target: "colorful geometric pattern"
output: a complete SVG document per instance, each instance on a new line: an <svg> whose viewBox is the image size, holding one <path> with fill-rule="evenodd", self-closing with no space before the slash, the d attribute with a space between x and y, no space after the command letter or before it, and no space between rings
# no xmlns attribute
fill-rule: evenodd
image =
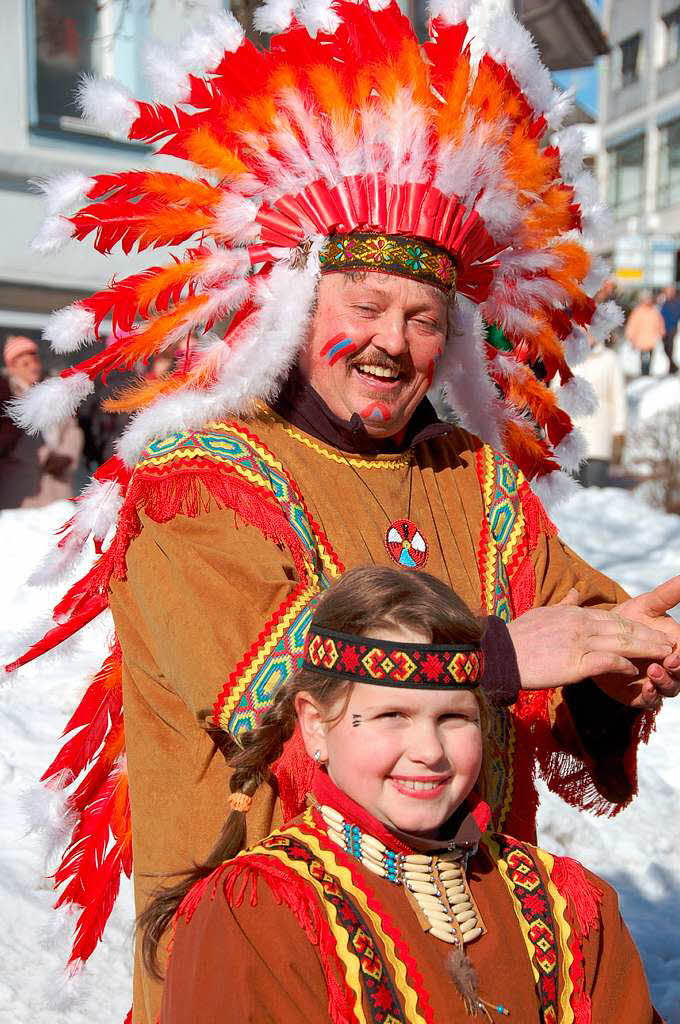
<svg viewBox="0 0 680 1024"><path fill-rule="evenodd" d="M312 884L331 923L336 939L338 956L346 971L348 984L354 989L357 1021L368 1021L372 1024L410 1024L404 1013L394 978L373 929L373 924L368 914L362 911L347 884L347 878L341 879L332 860L312 851L304 836L292 829L274 833L251 851L252 856L269 854L284 862L301 877ZM368 1007L368 1019L364 1013L362 1003ZM356 979L360 987L356 991Z"/></svg>
<svg viewBox="0 0 680 1024"><path fill-rule="evenodd" d="M488 614L495 614L507 623L514 617L510 583L515 571L528 550L525 520L519 493L523 478L519 470L500 453L485 444L478 452L476 465L484 506L480 535L478 560L483 600ZM491 808L494 828L501 829L512 804L514 792L514 761L516 750L516 727L512 713L507 709L490 706L483 764L480 780L481 794Z"/></svg>
<svg viewBox="0 0 680 1024"><path fill-rule="evenodd" d="M415 569L422 569L427 561L430 547L415 523L408 519L400 519L391 523L386 532L385 539L385 546L391 558L400 566L404 568Z"/></svg>
<svg viewBox="0 0 680 1024"><path fill-rule="evenodd" d="M478 687L484 668L484 656L482 651L473 645L448 646L376 641L366 637L355 636L320 627L312 627L308 633L308 646L303 667L324 674L338 675L352 680L400 688L440 689L445 688L472 689Z"/></svg>
<svg viewBox="0 0 680 1024"><path fill-rule="evenodd" d="M560 965L560 931L557 925L549 892L532 854L531 847L507 836L496 834L484 841L499 869L508 889L531 962L541 1009L541 1021L545 1024L571 1024L573 1017L569 1021L571 1010L568 999L566 1005L567 1014L561 1013L559 986L561 974Z"/></svg>
<svg viewBox="0 0 680 1024"><path fill-rule="evenodd" d="M324 535L309 516L299 489L273 453L241 424L233 422L215 422L203 431L183 431L152 443L143 451L136 472L162 471L165 476L175 466L182 468L187 462L197 463L235 475L251 487L256 500L276 504L292 529L299 553L299 570L303 577L268 622L260 635L229 678L217 700L213 712L215 721L235 738L257 725L265 711L269 709L279 688L301 664L307 630L318 595L344 570Z"/></svg>
<svg viewBox="0 0 680 1024"><path fill-rule="evenodd" d="M411 278L417 281L430 284L448 293L456 289L456 269L454 261L450 254L430 242L405 236L357 231L351 234L332 236L320 253L319 258L322 272L337 271L371 271Z"/></svg>

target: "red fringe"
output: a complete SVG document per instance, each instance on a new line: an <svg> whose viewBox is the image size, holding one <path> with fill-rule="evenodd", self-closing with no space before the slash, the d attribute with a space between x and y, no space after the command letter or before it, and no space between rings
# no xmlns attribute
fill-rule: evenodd
<svg viewBox="0 0 680 1024"><path fill-rule="evenodd" d="M244 897L246 885L242 887L239 894L241 902L232 904L236 877L247 867L253 875L256 870L270 889L278 904L288 906L311 944L318 947L328 991L328 1016L331 1024L351 1024L355 1021L353 996L344 980L344 972L336 951L336 944L325 914L311 885L305 882L284 865L266 856L250 855L232 862L230 875L224 886L225 896L231 905L239 906Z"/></svg>
<svg viewBox="0 0 680 1024"><path fill-rule="evenodd" d="M306 795L310 792L314 771L314 763L306 751L298 724L293 735L285 745L282 755L272 766L272 771L276 778L282 807L283 820L287 822L296 817L306 808Z"/></svg>
<svg viewBox="0 0 680 1024"><path fill-rule="evenodd" d="M588 878L582 865L569 857L555 857L551 877L556 887L565 899L573 917L578 936L587 937L592 929L599 929L602 893Z"/></svg>

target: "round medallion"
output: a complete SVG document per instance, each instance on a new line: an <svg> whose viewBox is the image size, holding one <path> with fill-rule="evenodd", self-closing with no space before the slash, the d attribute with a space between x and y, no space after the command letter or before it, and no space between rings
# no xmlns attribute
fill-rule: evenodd
<svg viewBox="0 0 680 1024"><path fill-rule="evenodd" d="M385 539L385 546L391 558L400 566L412 569L420 569L426 564L429 552L429 547L419 528L410 519L400 519L391 523L386 532Z"/></svg>

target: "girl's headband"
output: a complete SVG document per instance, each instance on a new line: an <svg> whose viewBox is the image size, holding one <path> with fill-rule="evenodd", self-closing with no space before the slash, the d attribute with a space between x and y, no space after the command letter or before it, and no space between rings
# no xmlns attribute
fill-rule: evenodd
<svg viewBox="0 0 680 1024"><path fill-rule="evenodd" d="M478 646L471 644L445 645L393 642L338 632L311 624L309 629L303 669L324 674L337 675L353 680L373 684L404 688L446 690L451 689L474 689L479 686L484 669L484 653Z"/></svg>

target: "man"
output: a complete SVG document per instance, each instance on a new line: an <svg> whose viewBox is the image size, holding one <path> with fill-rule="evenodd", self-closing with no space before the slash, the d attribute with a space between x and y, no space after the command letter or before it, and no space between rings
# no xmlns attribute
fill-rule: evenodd
<svg viewBox="0 0 680 1024"><path fill-rule="evenodd" d="M38 507L72 495L72 479L82 448L82 433L71 417L45 433L44 437L32 436L12 423L8 411L11 399L22 396L35 384L42 379L43 369L37 344L30 338L23 336L8 336L4 344L3 355L6 372L6 394L3 400L0 459L0 508Z"/></svg>
<svg viewBox="0 0 680 1024"><path fill-rule="evenodd" d="M641 376L649 375L653 354L658 344L665 336L665 327L664 320L655 302L651 291L645 289L640 296L640 300L631 312L626 322L623 335L640 354L641 368Z"/></svg>
<svg viewBox="0 0 680 1024"><path fill-rule="evenodd" d="M678 372L678 367L674 360L674 345L680 317L680 296L675 285L671 285L665 291L665 296L660 311L665 325L664 344L664 349L669 360L669 374L674 374Z"/></svg>
<svg viewBox="0 0 680 1024"><path fill-rule="evenodd" d="M119 447L124 459L101 470L93 488L104 503L119 495L114 542L55 610L55 630L32 651L39 654L111 604L119 642L76 716L104 740L90 768L97 745L67 745L45 775L88 772L75 794L79 821L57 881L81 910L74 958L86 958L102 927L97 896L134 853L137 906L143 908L150 890L210 851L223 818L230 778L224 755L266 712L279 685L299 665L315 598L344 569L369 562L427 570L450 583L505 642L505 685L496 693L491 740L495 752L480 783L498 826L530 839L535 826L534 768L575 805L612 813L635 793L635 747L652 725L648 711L678 690L680 629L664 614L680 598L680 579L634 601L563 546L519 469L497 449L501 445L534 476L559 486L558 459L574 462L570 418L531 367L540 360L548 380L559 373L565 399L583 397L564 356L566 337L598 318L582 285L590 260L575 236L589 219L587 204L561 176L558 154L538 141L555 111L550 80L512 14L497 14L492 31L515 41L514 51L473 64L458 4L436 17L426 59L399 8L339 3L316 26L280 25L278 8L263 8L260 29L277 34L268 52L241 39L229 45L208 88L189 82L194 115L122 101L131 139L166 139L165 151L203 163L221 183L151 173L86 180L80 194L90 205L50 225L40 244L95 229L98 249L202 236L183 261L130 278L56 315L47 332L54 344L74 348L92 338L109 311L121 328L115 345L64 373L52 397L77 405L95 377L188 338L188 355L176 373L123 396L121 408L138 410ZM248 840L255 840L304 803L311 763L294 737L247 813ZM425 397L434 381L468 426L496 439L496 450L461 428L439 422ZM136 960L134 1022L155 1020L160 991ZM90 808L110 814L113 845L103 849L89 831ZM226 314L232 315L225 339L199 336ZM77 517L63 543L83 544L88 522ZM491 30L477 18L476 32L483 50ZM123 713L131 817L123 762Z"/></svg>

